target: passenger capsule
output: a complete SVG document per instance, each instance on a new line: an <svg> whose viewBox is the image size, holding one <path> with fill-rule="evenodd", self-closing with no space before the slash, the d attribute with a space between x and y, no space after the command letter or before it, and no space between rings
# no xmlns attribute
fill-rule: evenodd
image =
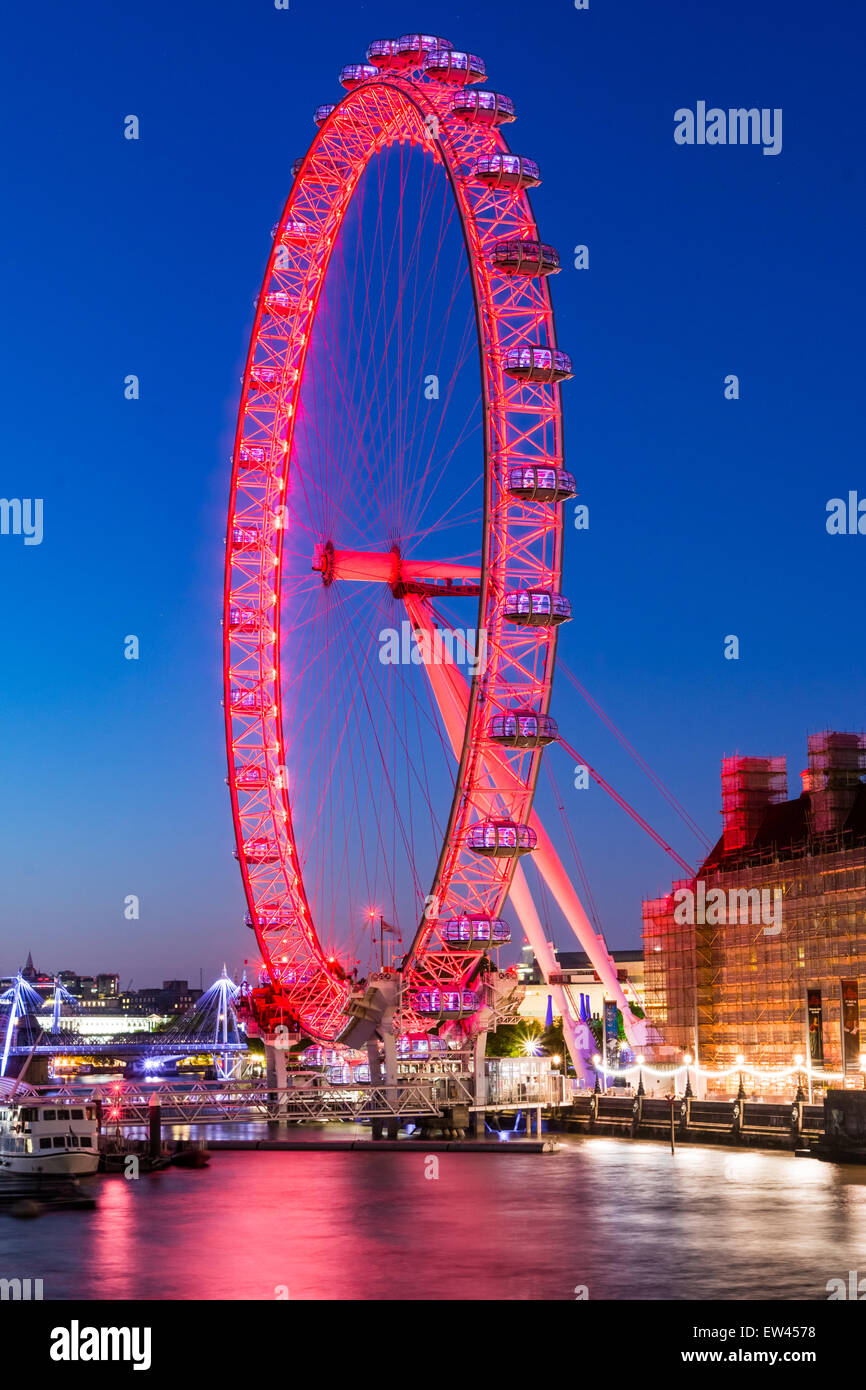
<svg viewBox="0 0 866 1390"><path fill-rule="evenodd" d="M527 825L507 820L488 820L472 826L467 836L466 843L468 848L479 855L490 858L516 858L531 852L536 847L536 836L534 831Z"/></svg>
<svg viewBox="0 0 866 1390"><path fill-rule="evenodd" d="M489 91L463 91L455 97L451 107L451 115L462 121L487 126L497 126L515 120L515 111L513 103L508 97Z"/></svg>
<svg viewBox="0 0 866 1390"><path fill-rule="evenodd" d="M303 156L296 158L292 165L292 172L293 178L296 178L300 172L306 156Z"/></svg>
<svg viewBox="0 0 866 1390"><path fill-rule="evenodd" d="M505 373L515 379L541 384L551 384L569 379L573 376L572 362L568 355L562 352L539 346L529 346L511 349L506 352L503 361L503 369Z"/></svg>
<svg viewBox="0 0 866 1390"><path fill-rule="evenodd" d="M317 107L314 112L314 123L320 128L322 127L335 108L335 104L324 104Z"/></svg>
<svg viewBox="0 0 866 1390"><path fill-rule="evenodd" d="M289 928L297 924L296 914L289 908L284 907L277 903L265 903L258 907L256 914L261 929ZM252 927L253 923L252 914L247 913L245 918L247 926Z"/></svg>
<svg viewBox="0 0 866 1390"><path fill-rule="evenodd" d="M441 989L419 990L410 996L412 1008L419 1016L452 1019L456 1019L476 1013L481 1006L481 992L476 990L455 988L451 989Z"/></svg>
<svg viewBox="0 0 866 1390"><path fill-rule="evenodd" d="M495 189L511 190L537 187L542 182L538 164L529 158L508 153L498 152L491 155L479 156L470 168L470 177L482 182Z"/></svg>
<svg viewBox="0 0 866 1390"><path fill-rule="evenodd" d="M394 66L404 69L421 67L427 54L441 49L450 49L454 46L449 40L439 37L423 34L410 34L399 37L396 42Z"/></svg>
<svg viewBox="0 0 866 1390"><path fill-rule="evenodd" d="M254 607L237 605L229 608L229 631L240 634L254 634L261 631L263 622L263 615L260 609Z"/></svg>
<svg viewBox="0 0 866 1390"><path fill-rule="evenodd" d="M268 777L266 769L257 764L242 764L236 769L235 778L235 785L238 790L255 790L264 788L268 786Z"/></svg>
<svg viewBox="0 0 866 1390"><path fill-rule="evenodd" d="M263 709L264 705L262 692L260 688L232 687L230 695L230 707L232 712L243 714L260 713Z"/></svg>
<svg viewBox="0 0 866 1390"><path fill-rule="evenodd" d="M494 248L492 262L494 269L504 274L509 275L532 277L559 273L561 268L559 254L553 247L537 240L525 238L499 241Z"/></svg>
<svg viewBox="0 0 866 1390"><path fill-rule="evenodd" d="M532 748L543 747L558 740L558 727L556 722L551 716L526 709L519 709L491 717L488 729L488 738L504 746L515 748Z"/></svg>
<svg viewBox="0 0 866 1390"><path fill-rule="evenodd" d="M261 550L261 531L258 526L242 525L235 524L232 529L232 536L231 547L233 551L247 551L253 552Z"/></svg>
<svg viewBox="0 0 866 1390"><path fill-rule="evenodd" d="M570 600L559 594L547 589L514 591L505 595L503 615L506 620L519 626L546 627L557 626L572 619Z"/></svg>
<svg viewBox="0 0 866 1390"><path fill-rule="evenodd" d="M345 65L340 72L339 81L346 90L352 90L368 79L377 77L379 73L379 68L371 63L369 64L357 64Z"/></svg>
<svg viewBox="0 0 866 1390"><path fill-rule="evenodd" d="M510 925L502 919L471 915L467 915L459 918L440 921L439 930L444 941L449 944L485 948L498 946L509 943L511 939Z"/></svg>
<svg viewBox="0 0 866 1390"><path fill-rule="evenodd" d="M267 468L269 452L267 446L262 444L243 441L238 451L238 460L240 468L246 470L263 470Z"/></svg>
<svg viewBox="0 0 866 1390"><path fill-rule="evenodd" d="M402 60L397 53L397 41L392 39L374 41L369 45L366 55L369 63L379 69L387 70L392 68L404 66Z"/></svg>
<svg viewBox="0 0 866 1390"><path fill-rule="evenodd" d="M510 495L524 501L557 502L573 497L577 493L575 477L562 468L534 465L511 466L508 472L508 491Z"/></svg>
<svg viewBox="0 0 866 1390"><path fill-rule="evenodd" d="M423 73L433 79L447 84L463 86L485 80L486 70L483 60L475 55L449 48L436 50L427 53L423 62Z"/></svg>
<svg viewBox="0 0 866 1390"><path fill-rule="evenodd" d="M266 295L264 302L265 311L275 317L284 319L292 315L297 310L297 301L286 292L278 291Z"/></svg>
<svg viewBox="0 0 866 1390"><path fill-rule="evenodd" d="M273 863L279 861L279 854L278 849L274 841L267 837L254 837L245 842L243 848L244 857L248 863L259 864Z"/></svg>
<svg viewBox="0 0 866 1390"><path fill-rule="evenodd" d="M279 244L290 246L302 245L314 238L315 233L305 221L298 219L291 219L281 229L278 223L274 228L272 234L277 239Z"/></svg>
<svg viewBox="0 0 866 1390"><path fill-rule="evenodd" d="M280 379L280 372L278 368L254 363L250 370L249 381L249 389L254 392L271 391L279 385Z"/></svg>

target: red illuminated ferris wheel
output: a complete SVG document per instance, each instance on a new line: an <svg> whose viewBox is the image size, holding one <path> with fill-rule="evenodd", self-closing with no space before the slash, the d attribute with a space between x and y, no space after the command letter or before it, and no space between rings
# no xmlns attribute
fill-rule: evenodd
<svg viewBox="0 0 866 1390"><path fill-rule="evenodd" d="M558 626L572 615L561 589L562 501L575 493L574 478L564 469L560 383L571 375L571 362L557 347L547 277L559 269L559 255L540 238L527 192L542 181L534 160L510 152L500 128L516 118L509 98L474 86L485 79L484 63L440 38L415 34L371 44L367 63L342 69L343 99L316 111L317 136L294 170L294 182L274 236L247 356L233 459L224 599L224 682L229 781L239 859L252 927L261 951L269 1009L284 1011L318 1041L341 1036L365 918L404 940L398 970L403 1028L466 1019L480 1008L489 957L511 934L501 915L508 894L525 927L537 922L519 862L523 854L553 853L531 809L543 748L558 736L549 707Z"/></svg>

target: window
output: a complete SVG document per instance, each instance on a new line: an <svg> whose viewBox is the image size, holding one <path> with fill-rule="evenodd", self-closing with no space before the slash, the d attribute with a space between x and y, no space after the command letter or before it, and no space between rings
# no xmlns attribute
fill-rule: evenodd
<svg viewBox="0 0 866 1390"><path fill-rule="evenodd" d="M46 1121L54 1121L56 1118L56 1112L53 1110L44 1110L42 1118Z"/></svg>
<svg viewBox="0 0 866 1390"><path fill-rule="evenodd" d="M63 1110L57 1110L57 1120L69 1120L69 1111L65 1109Z"/></svg>
<svg viewBox="0 0 866 1390"><path fill-rule="evenodd" d="M70 1112L72 1120L80 1120L84 1119L84 1111L81 1109L74 1109Z"/></svg>
<svg viewBox="0 0 866 1390"><path fill-rule="evenodd" d="M50 1137L41 1137L39 1143L40 1149L50 1149L52 1146L52 1142Z"/></svg>
<svg viewBox="0 0 866 1390"><path fill-rule="evenodd" d="M65 1147L65 1136L55 1136L53 1140L53 1147L56 1149Z"/></svg>

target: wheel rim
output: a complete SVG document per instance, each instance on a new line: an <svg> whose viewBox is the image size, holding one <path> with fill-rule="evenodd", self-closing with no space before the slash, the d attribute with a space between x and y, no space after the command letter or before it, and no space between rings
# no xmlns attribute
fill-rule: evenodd
<svg viewBox="0 0 866 1390"><path fill-rule="evenodd" d="M464 122L452 113L454 91L415 69L362 79L326 117L297 175L276 232L259 302L244 377L233 460L224 603L224 692L230 789L238 852L249 912L275 1001L317 1039L332 1040L341 1033L350 984L320 937L295 820L298 793L286 784L293 728L285 729L281 597L298 509L291 502L304 435L304 392L312 380L311 347L325 314L327 278L363 173L381 154L409 141L441 167L459 224L471 294L481 380L479 430L483 455L483 519L479 549L476 631L486 633L486 662L471 680L450 807L438 856L403 962L402 1027L426 1026L412 1009L416 991L469 986L483 957L483 950L447 938L440 924L468 915L498 918L518 859L473 851L472 829L491 819L524 825L529 817L542 748L496 748L509 769L508 786L491 791L489 720L517 707L547 712L555 656L556 625L519 625L506 616L507 595L559 593L563 528L557 500L527 500L508 491L514 468L562 468L562 429L558 382L507 373L508 354L534 344L552 356L557 344L548 288L544 277L502 273L496 251L508 242L541 243L525 190L490 186L491 161L500 184L507 145L498 127ZM428 594L402 594L409 620L419 625L442 604ZM327 542L343 557L345 540L321 535L316 557L322 589L329 580ZM341 588L349 566L340 558L337 586ZM442 560L456 558L443 539ZM486 181L472 175L484 160Z"/></svg>

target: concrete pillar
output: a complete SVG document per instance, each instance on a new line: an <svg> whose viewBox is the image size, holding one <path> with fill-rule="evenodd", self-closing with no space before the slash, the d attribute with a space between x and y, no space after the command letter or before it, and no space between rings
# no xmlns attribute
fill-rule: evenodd
<svg viewBox="0 0 866 1390"><path fill-rule="evenodd" d="M370 1076L370 1082L372 1087L381 1087L383 1083L383 1065L379 1053L379 1040L375 1038L367 1042L366 1047ZM372 1139L381 1140L383 1136L383 1123L381 1118L373 1117L371 1121Z"/></svg>
<svg viewBox="0 0 866 1390"><path fill-rule="evenodd" d="M148 1129L149 1135L148 1152L151 1158L159 1157L161 1150L161 1106L158 1095L155 1091L150 1097L148 1109Z"/></svg>
<svg viewBox="0 0 866 1390"><path fill-rule="evenodd" d="M283 1118L287 1111L287 1102L286 1091L288 1086L287 1069L287 1054L283 1035L276 1035L269 1037L263 1035L265 1050L266 1076L269 1103L277 1105L279 1118Z"/></svg>
<svg viewBox="0 0 866 1390"><path fill-rule="evenodd" d="M476 1106L483 1107L487 1104L486 1051L487 1032L482 1031L475 1035L474 1046L474 1101ZM474 1129L476 1138L483 1139L486 1133L486 1111L481 1107L474 1112Z"/></svg>

